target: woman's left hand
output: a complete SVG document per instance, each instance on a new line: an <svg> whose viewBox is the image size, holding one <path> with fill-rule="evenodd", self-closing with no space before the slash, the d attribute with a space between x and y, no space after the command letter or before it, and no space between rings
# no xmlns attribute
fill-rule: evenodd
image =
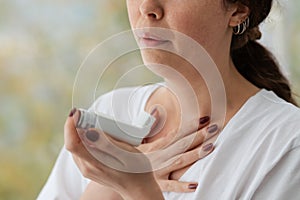
<svg viewBox="0 0 300 200"><path fill-rule="evenodd" d="M117 141L98 130L92 129L86 132L82 131L78 132L75 126L74 118L73 118L73 112L67 120L64 127L65 145L66 149L70 151L77 165L84 176L98 183L112 188L117 191L126 199L154 199L163 199L161 191L157 183L151 170L151 165L147 157L135 148L127 144ZM139 170L142 168L144 170L139 173L134 173L135 168Z"/></svg>
<svg viewBox="0 0 300 200"><path fill-rule="evenodd" d="M188 182L179 180L179 179L193 163L205 157L209 154L214 150L214 146L209 139L207 132L209 123L209 119L206 122L199 125L197 129L192 129L194 122L189 122L191 123L186 125L190 129L182 129L186 131L182 132L176 129L170 132L164 136L150 143L146 143L139 146L138 149L146 155L147 155L152 165L152 166L156 180L160 187L162 191L167 192L175 192L180 193L193 192L197 189L198 183L196 182Z"/></svg>

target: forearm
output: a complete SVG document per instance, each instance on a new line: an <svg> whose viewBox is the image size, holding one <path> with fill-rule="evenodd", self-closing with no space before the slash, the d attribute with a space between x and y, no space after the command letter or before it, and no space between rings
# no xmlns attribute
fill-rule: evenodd
<svg viewBox="0 0 300 200"><path fill-rule="evenodd" d="M154 200L152 199L159 200L164 200L164 198L162 194L162 192L159 186L153 177L151 180L145 180L144 184L137 184L136 186L132 187L133 184L128 184L128 187L123 189L121 192L122 196L124 199L125 200L141 200L139 199L148 200Z"/></svg>
<svg viewBox="0 0 300 200"><path fill-rule="evenodd" d="M80 200L97 200L101 199L116 200L123 200L123 199L117 192L112 189L91 181L88 185L81 197Z"/></svg>

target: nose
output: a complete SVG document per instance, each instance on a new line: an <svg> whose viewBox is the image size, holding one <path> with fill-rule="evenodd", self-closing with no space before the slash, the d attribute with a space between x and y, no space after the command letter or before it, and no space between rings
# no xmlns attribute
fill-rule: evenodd
<svg viewBox="0 0 300 200"><path fill-rule="evenodd" d="M158 0L143 0L143 2L141 4L139 9L142 16L144 16L146 18L153 20L158 20L162 19L164 15L164 11L162 6L159 2Z"/></svg>

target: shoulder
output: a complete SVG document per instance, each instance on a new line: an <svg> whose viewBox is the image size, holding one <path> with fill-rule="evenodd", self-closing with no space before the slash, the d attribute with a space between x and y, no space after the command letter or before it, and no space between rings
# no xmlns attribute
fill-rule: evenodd
<svg viewBox="0 0 300 200"><path fill-rule="evenodd" d="M133 87L128 87L120 88L116 89L104 94L97 98L97 99L90 108L90 110L96 110L99 112L118 118L118 117L122 118L122 121L133 118L137 113L144 110L144 107L149 97L161 84L152 84L150 85L139 86Z"/></svg>
<svg viewBox="0 0 300 200"><path fill-rule="evenodd" d="M279 97L274 93L272 91L262 90L258 96L256 104L257 109L254 109L254 112L258 112L257 113L259 124L263 127L266 134L268 133L276 138L281 141L289 142L293 146L300 146L300 108L284 100Z"/></svg>
<svg viewBox="0 0 300 200"><path fill-rule="evenodd" d="M274 93L270 91L262 91L260 97L261 101L257 103L261 103L261 107L265 107L265 110L271 115L267 115L267 117L270 117L276 121L280 124L285 125L292 124L296 126L300 127L300 108L288 102L287 102L279 97Z"/></svg>
<svg viewBox="0 0 300 200"><path fill-rule="evenodd" d="M287 102L280 98L274 92L263 89L248 100L240 110L227 125L226 137L239 137L242 132L246 143L250 141L260 141L259 144L268 146L269 147L279 148L286 147L286 150L300 145L300 109L294 105Z"/></svg>
<svg viewBox="0 0 300 200"><path fill-rule="evenodd" d="M133 87L129 87L119 88L106 93L98 97L94 103L93 104L91 108L101 108L102 110L102 106L107 107L107 105L110 105L117 106L113 104L117 104L122 103L126 104L139 101L144 100L144 98L149 96L155 89L159 87L159 85L157 84L153 84L151 85L137 86Z"/></svg>
<svg viewBox="0 0 300 200"><path fill-rule="evenodd" d="M50 175L47 181L37 198L38 200L51 199L78 199L82 193L85 189L90 180L84 177L83 176L74 161L70 152L69 152L63 147L58 157Z"/></svg>

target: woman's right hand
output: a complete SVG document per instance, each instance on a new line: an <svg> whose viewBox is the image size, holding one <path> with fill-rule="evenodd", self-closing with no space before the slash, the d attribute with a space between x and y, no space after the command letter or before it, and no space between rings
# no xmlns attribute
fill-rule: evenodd
<svg viewBox="0 0 300 200"><path fill-rule="evenodd" d="M75 125L78 119L79 114L76 109L73 109L66 121L64 129L65 147L72 155L73 159L83 176L97 183L119 192L123 198L135 200L136 199L163 199L163 198L160 188L155 179L149 159L141 152L134 147L124 142L118 141L101 131L100 130L91 128L86 131L78 131Z"/></svg>
<svg viewBox="0 0 300 200"><path fill-rule="evenodd" d="M200 118L198 130L186 130L180 133L176 130L170 132L165 136L158 139L150 143L143 144L138 147L140 151L147 155L153 167L155 177L162 191L169 192L194 192L199 184L196 182L183 182L178 180L189 167L198 160L203 158L212 152L214 148L213 144L209 142L209 138L219 130L216 125L209 126L209 117ZM196 122L192 122L192 126Z"/></svg>
<svg viewBox="0 0 300 200"><path fill-rule="evenodd" d="M144 153L157 152L156 154L151 154L150 158L153 163L151 165L158 165L160 161L169 164L154 171L154 174L156 181L160 187L161 191L166 192L194 192L197 186L197 182L182 182L178 180L185 171L196 161L203 158L213 151L213 147L207 138L209 138L217 132L216 128L212 128L213 126L208 127L209 121L202 118L198 131L191 134L182 135L182 138L168 145L166 141L170 141L174 140L174 134L178 135L176 131L170 132L167 136L160 138L153 142L140 145L138 149ZM98 184L92 181L88 186L80 200L89 199L98 199L100 193L102 198L119 200L123 199L116 191ZM163 150L165 153L160 154L158 150ZM173 154L175 157L171 158Z"/></svg>

